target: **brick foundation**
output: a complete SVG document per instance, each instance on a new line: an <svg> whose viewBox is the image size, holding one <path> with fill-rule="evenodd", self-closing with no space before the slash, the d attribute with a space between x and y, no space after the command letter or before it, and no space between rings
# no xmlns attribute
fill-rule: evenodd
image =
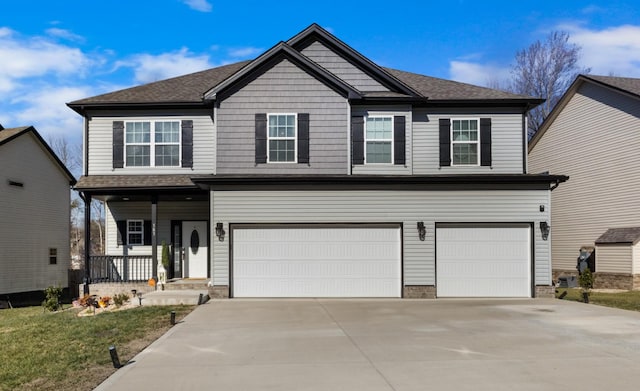
<svg viewBox="0 0 640 391"><path fill-rule="evenodd" d="M404 286L403 294L403 298L412 299L436 299L436 291L435 286L427 286L419 285L421 286L415 285L417 286Z"/></svg>
<svg viewBox="0 0 640 391"><path fill-rule="evenodd" d="M210 298L215 299L228 299L229 297L229 286L209 286L208 289Z"/></svg>
<svg viewBox="0 0 640 391"><path fill-rule="evenodd" d="M94 283L89 285L89 289L90 295L105 296L110 296L112 297L117 294L125 293L131 296L131 292L134 288L138 292L143 293L147 293L155 291L155 287L151 287L145 281L140 283ZM83 296L84 284L80 284L79 287L80 296Z"/></svg>
<svg viewBox="0 0 640 391"><path fill-rule="evenodd" d="M608 273L606 272L596 272L594 275L594 289L616 289L627 290L640 289L640 274L631 275L633 274ZM553 270L553 281L557 282L560 276L575 276L579 278L577 270Z"/></svg>
<svg viewBox="0 0 640 391"><path fill-rule="evenodd" d="M535 298L554 298L555 296L555 287L553 286L536 286L535 291Z"/></svg>

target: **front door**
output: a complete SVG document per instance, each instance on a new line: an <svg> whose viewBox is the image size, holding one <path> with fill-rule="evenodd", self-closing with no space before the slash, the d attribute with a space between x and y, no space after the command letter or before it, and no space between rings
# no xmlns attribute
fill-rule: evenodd
<svg viewBox="0 0 640 391"><path fill-rule="evenodd" d="M182 224L182 244L184 251L183 278L207 278L208 243L207 245L207 221L184 221Z"/></svg>

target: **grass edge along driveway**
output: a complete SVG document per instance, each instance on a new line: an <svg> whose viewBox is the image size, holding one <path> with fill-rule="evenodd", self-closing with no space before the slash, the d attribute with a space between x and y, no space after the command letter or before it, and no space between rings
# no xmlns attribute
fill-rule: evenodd
<svg viewBox="0 0 640 391"><path fill-rule="evenodd" d="M94 388L115 371L109 353L109 346L116 345L121 364L124 364L171 328L170 319L170 312L175 310L177 322L193 310L194 306L179 306L165 307L144 306L126 310L103 313L97 316L77 317L78 309L70 309L53 313L43 311L43 307L29 307L0 310L0 317L0 390L55 390L66 389L89 390Z"/></svg>

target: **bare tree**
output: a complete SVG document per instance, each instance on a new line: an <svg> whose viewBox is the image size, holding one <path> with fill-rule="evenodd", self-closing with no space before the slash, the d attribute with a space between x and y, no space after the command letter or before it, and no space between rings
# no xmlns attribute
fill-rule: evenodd
<svg viewBox="0 0 640 391"><path fill-rule="evenodd" d="M104 216L104 202L100 200L93 199L91 203L92 223L92 227L93 225L92 232L97 229L98 233L98 241L92 240L92 245L93 253L101 255L105 252L104 245L105 241L104 240L105 223Z"/></svg>
<svg viewBox="0 0 640 391"><path fill-rule="evenodd" d="M590 72L590 68L580 68L579 63L581 46L569 42L570 35L566 32L560 31L554 31L549 34L544 42L538 40L527 48L517 52L515 59L516 64L512 68L512 78L509 90L516 93L543 98L545 102L528 113L528 128L529 137L532 137L564 93L579 74L586 74Z"/></svg>

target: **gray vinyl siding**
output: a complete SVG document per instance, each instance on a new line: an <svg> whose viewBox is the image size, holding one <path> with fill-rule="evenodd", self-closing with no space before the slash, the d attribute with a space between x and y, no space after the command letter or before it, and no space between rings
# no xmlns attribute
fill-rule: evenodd
<svg viewBox="0 0 640 391"><path fill-rule="evenodd" d="M418 175L449 174L520 174L524 173L523 162L524 151L523 142L522 113L512 110L495 108L489 109L473 109L475 110L451 109L415 109L413 113L413 174ZM492 154L492 165L467 167L459 166L439 167L439 122L440 118L492 118L492 140L491 144Z"/></svg>
<svg viewBox="0 0 640 391"><path fill-rule="evenodd" d="M220 103L216 113L218 123L217 174L346 174L348 153L348 103L346 99L287 60L283 60L272 68ZM255 164L255 113L309 113L310 117L309 164L285 163L277 163Z"/></svg>
<svg viewBox="0 0 640 391"><path fill-rule="evenodd" d="M377 81L321 43L316 41L302 51L302 54L306 56L360 91L389 91L389 89L378 82Z"/></svg>
<svg viewBox="0 0 640 391"><path fill-rule="evenodd" d="M596 251L596 272L601 273L599 272L626 274L631 274L633 269L632 266L632 261L633 249L631 245L605 245L603 246L597 246Z"/></svg>
<svg viewBox="0 0 640 391"><path fill-rule="evenodd" d="M157 232L158 256L161 257L161 244L163 240L168 244L172 242L171 233L171 220L208 220L209 214L209 207L207 201L170 201L165 202L159 201L157 205ZM105 231L107 255L124 255L125 246L117 244L117 237L118 233L116 221L130 219L151 220L151 202L108 202L106 210L106 226ZM146 246L129 246L126 250L128 255L150 255L152 247L148 245Z"/></svg>
<svg viewBox="0 0 640 391"><path fill-rule="evenodd" d="M30 134L24 134L0 147L0 270L0 294L42 290L51 285L68 286L67 270L70 266L70 240L69 236L70 188L68 178L35 138ZM49 248L57 248L57 265L49 265ZM8 180L23 183L23 187L9 186Z"/></svg>
<svg viewBox="0 0 640 391"><path fill-rule="evenodd" d="M546 205L548 201L548 191L325 191L239 191L235 192L211 192L212 206L211 221L224 222L224 228L229 234L229 223L403 223L403 264L405 285L435 285L435 223L454 222L511 222L534 223L535 245L535 283L541 285L549 285L551 281L548 242L540 238L539 221L548 219L548 212L539 212L539 205ZM215 285L229 285L229 238L223 242L213 241L213 277ZM427 230L426 241L419 241L416 227L417 221L424 221Z"/></svg>
<svg viewBox="0 0 640 391"><path fill-rule="evenodd" d="M352 169L352 174L381 175L411 175L412 171L411 159L412 153L412 111L410 106L371 106L367 107L357 106L352 106L352 116L405 116L405 121L406 125L405 132L405 151L406 161L404 165L386 164L374 164L354 165Z"/></svg>
<svg viewBox="0 0 640 391"><path fill-rule="evenodd" d="M179 112L159 111L140 111L123 113L114 111L89 113L89 131L88 136L89 154L88 175L100 175L181 174L189 173L200 174L210 174L215 173L215 159L216 131L213 119L213 110L184 110ZM143 120L193 120L193 168L171 167L129 167L113 169L112 159L113 131L113 121L141 121Z"/></svg>
<svg viewBox="0 0 640 391"><path fill-rule="evenodd" d="M567 175L571 178L551 193L553 207L551 228L552 242L553 269L574 270L581 246L594 246L594 241L609 228L632 227L640 226L640 210L638 203L640 156L637 152L640 126L640 101L601 87L588 83L581 86L559 114L532 150L529 157L530 173L549 171L553 174ZM598 265L600 257L597 252L596 261Z"/></svg>
<svg viewBox="0 0 640 391"><path fill-rule="evenodd" d="M640 244L637 244L633 246L632 251L633 262L632 273L635 274L640 274Z"/></svg>

